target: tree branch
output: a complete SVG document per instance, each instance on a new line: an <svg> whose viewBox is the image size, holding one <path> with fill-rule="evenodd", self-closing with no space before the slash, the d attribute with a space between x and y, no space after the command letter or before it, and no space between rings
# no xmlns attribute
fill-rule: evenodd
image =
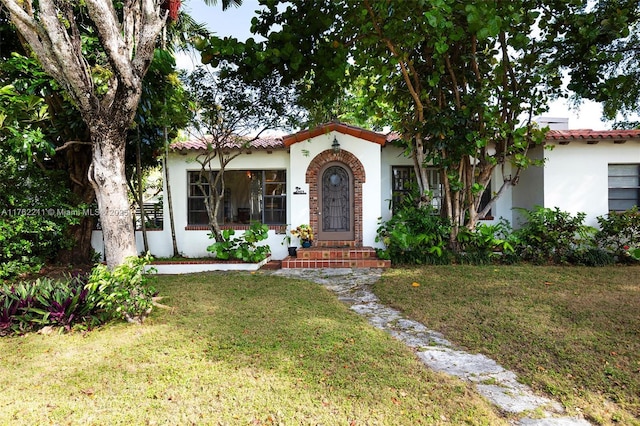
<svg viewBox="0 0 640 426"><path fill-rule="evenodd" d="M66 141L62 146L58 147L55 148L55 151L58 152L66 149L72 145L92 145L92 143L91 142L79 141Z"/></svg>

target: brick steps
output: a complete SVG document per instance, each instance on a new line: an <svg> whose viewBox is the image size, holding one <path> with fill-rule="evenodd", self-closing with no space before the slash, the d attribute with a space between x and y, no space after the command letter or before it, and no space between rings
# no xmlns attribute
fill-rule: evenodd
<svg viewBox="0 0 640 426"><path fill-rule="evenodd" d="M270 260L270 261L260 268L260 269L265 270L277 270L282 268L282 261L280 260Z"/></svg>
<svg viewBox="0 0 640 426"><path fill-rule="evenodd" d="M296 257L289 256L282 260L282 268L389 268L391 265L389 260L384 260L378 259L375 250L370 247L311 247L309 248L298 248Z"/></svg>

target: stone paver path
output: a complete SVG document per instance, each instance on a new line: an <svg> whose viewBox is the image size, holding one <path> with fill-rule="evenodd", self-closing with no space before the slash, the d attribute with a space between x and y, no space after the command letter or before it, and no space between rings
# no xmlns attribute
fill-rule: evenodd
<svg viewBox="0 0 640 426"><path fill-rule="evenodd" d="M380 278L382 271L378 269L337 269L281 269L270 273L303 279L321 284L336 294L339 299L350 306L352 310L365 317L372 325L389 333L415 350L418 356L428 367L474 383L478 392L502 410L520 418L512 424L526 426L587 426L591 424L584 419L564 416L563 409L559 402L534 394L530 388L518 382L514 373L505 369L484 355L467 353L456 348L439 333L430 330L423 324L404 318L400 312L380 304L369 287ZM534 410L538 413L542 413L543 418L531 418L526 415Z"/></svg>

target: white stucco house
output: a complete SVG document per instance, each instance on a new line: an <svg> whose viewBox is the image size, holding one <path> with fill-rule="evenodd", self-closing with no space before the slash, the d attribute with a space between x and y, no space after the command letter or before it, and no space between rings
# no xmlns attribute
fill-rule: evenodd
<svg viewBox="0 0 640 426"><path fill-rule="evenodd" d="M269 225L269 240L273 259L284 259L288 254L286 244L282 244L288 226L310 224L315 232L314 246L377 247L376 232L380 222L391 217L391 203L395 192L402 189L412 170L412 160L403 156L401 149L390 144L390 136L337 122L332 122L321 126L282 137L257 140L228 166L225 173L226 191L219 219L224 226L239 230L247 229L250 221L256 220ZM519 184L502 196L491 211L492 221L503 217L517 227L518 218L512 207L530 208L536 205L559 208L573 213L586 212L588 225L597 225L596 217L605 214L610 210L622 210L638 204L640 196L640 131L616 131L567 130L567 120L541 120L541 124L552 127L547 139L547 148L537 147L532 156L546 159L544 168L534 167L523 172ZM176 238L179 252L186 257L201 257L209 255L205 248L211 244L203 195L196 184L201 166L193 159L204 146L199 140L174 144L167 162L172 192ZM164 196L163 228L147 232L151 253L157 257L166 257L172 254L172 247L168 207ZM94 231L93 244L96 251L102 252L102 236L100 231ZM437 172L432 170L433 191L437 198L439 192ZM501 176L495 173L491 189L496 192ZM142 241L138 234L138 247L142 252Z"/></svg>

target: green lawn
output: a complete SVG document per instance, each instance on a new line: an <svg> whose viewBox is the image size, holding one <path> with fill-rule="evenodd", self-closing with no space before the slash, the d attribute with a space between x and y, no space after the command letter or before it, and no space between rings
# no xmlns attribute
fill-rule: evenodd
<svg viewBox="0 0 640 426"><path fill-rule="evenodd" d="M470 386L427 370L407 348L384 333L368 325L319 285L257 273L211 273L158 277L156 285L172 310L155 310L144 325L113 324L90 332L45 336L37 334L0 339L0 375L2 382L0 405L0 425L68 424L77 425L186 425L190 424L233 425L318 425L507 424L493 408L473 392Z"/></svg>
<svg viewBox="0 0 640 426"><path fill-rule="evenodd" d="M373 287L382 302L401 310L408 316L427 325L430 329L442 332L452 342L471 351L484 353L505 367L517 371L523 382L560 400L572 414L583 413L589 421L599 424L640 424L640 267L609 267L603 268L508 266L431 266L414 269L393 269L385 273L382 280Z"/></svg>

